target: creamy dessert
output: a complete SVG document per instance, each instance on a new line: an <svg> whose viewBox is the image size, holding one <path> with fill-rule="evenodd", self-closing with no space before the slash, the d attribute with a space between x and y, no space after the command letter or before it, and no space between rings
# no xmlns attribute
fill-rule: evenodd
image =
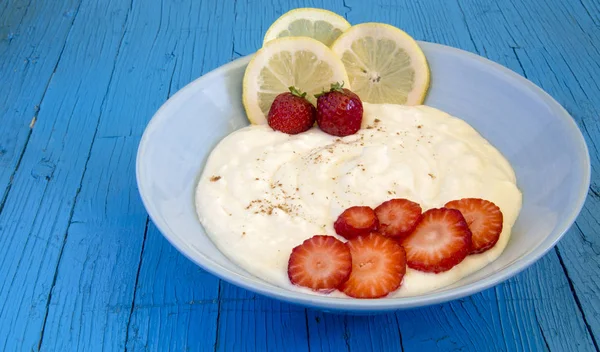
<svg viewBox="0 0 600 352"><path fill-rule="evenodd" d="M431 107L363 103L364 111L360 131L342 138L330 135L315 127L305 132L292 135L275 131L268 125L252 125L236 131L223 139L213 150L206 164L196 191L196 205L199 218L210 238L226 256L255 276L281 287L318 294L345 295L338 291L322 293L292 284L288 276L288 262L293 249L307 239L319 234L334 236L345 242L332 226L344 210L353 206L375 207L392 198L406 198L421 205L423 210L442 207L449 201L468 197L486 199L499 207L503 214L502 229L498 240L492 248L482 253L471 254L449 270L437 273L420 271L407 267L400 287L387 297L412 296L428 292L450 284L490 263L502 253L510 237L510 233L521 207L522 196L517 186L514 172L507 160L475 130L464 121Z"/></svg>

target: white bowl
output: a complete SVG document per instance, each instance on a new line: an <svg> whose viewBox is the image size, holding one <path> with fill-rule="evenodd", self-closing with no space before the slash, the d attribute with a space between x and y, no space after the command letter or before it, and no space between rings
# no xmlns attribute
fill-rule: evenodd
<svg viewBox="0 0 600 352"><path fill-rule="evenodd" d="M408 308L440 303L475 293L502 282L526 268L551 249L573 223L583 205L590 182L590 160L584 139L573 119L558 103L534 84L502 66L468 52L441 45L421 42L432 71L432 84L426 104L438 108L467 121L504 154L516 172L518 186L523 193L523 206L506 249L497 260L479 271L447 287L416 297L367 300L318 296L295 292L275 286L253 276L227 259L212 243L197 218L194 203L194 189L204 164L213 147L227 134L248 124L241 101L242 79L249 57L241 58L209 73L186 86L163 105L148 124L139 146L136 169L138 185L144 205L153 221L167 239L182 253L207 271L231 283L273 298L327 310L342 310L365 313Z"/></svg>

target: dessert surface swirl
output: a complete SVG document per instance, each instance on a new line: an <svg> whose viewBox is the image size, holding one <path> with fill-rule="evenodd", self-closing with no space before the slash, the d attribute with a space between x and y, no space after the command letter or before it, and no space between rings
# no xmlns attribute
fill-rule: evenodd
<svg viewBox="0 0 600 352"><path fill-rule="evenodd" d="M285 288L318 294L324 294L294 285L289 280L287 270L290 253L295 246L317 234L337 236L332 224L345 209L357 205L374 207L391 198L406 198L421 205L423 211L444 206L449 201L468 197L486 199L499 206L503 215L502 233L494 247L480 254L471 254L450 270L435 274L407 268L401 287L387 297L418 295L446 286L483 267L498 257L504 249L521 206L521 194L516 185L515 174L507 160L475 130L464 121L431 107L365 103L362 127L357 133L344 137L329 135L315 127L303 133L291 135L275 131L267 125L252 125L236 131L223 139L213 150L207 162L196 191L196 206L200 220L211 239L228 258L257 277ZM343 296L342 292L334 291L330 295Z"/></svg>

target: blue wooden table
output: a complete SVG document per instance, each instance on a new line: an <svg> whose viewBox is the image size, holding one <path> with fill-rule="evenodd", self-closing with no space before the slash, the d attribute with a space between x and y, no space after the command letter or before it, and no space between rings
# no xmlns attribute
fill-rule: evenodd
<svg viewBox="0 0 600 352"><path fill-rule="evenodd" d="M433 351L598 351L600 332L600 0L313 0L309 1L207 0L0 0L0 351L140 350L165 351L202 350L339 351ZM136 148L147 121L166 99L195 78L238 57L255 52L271 22L288 9L301 6L325 7L343 15L352 23L379 21L399 26L418 39L466 49L500 63L525 76L554 96L574 116L588 143L592 162L592 185L584 208L576 223L556 247L531 268L503 284L473 296L437 306L370 317L331 315L268 299L218 280L183 257L165 240L149 220L138 195L134 173Z"/></svg>

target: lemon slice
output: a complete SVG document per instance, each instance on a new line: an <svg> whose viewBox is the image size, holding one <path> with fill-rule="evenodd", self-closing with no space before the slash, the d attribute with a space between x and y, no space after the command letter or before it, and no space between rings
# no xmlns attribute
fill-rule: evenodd
<svg viewBox="0 0 600 352"><path fill-rule="evenodd" d="M269 42L257 52L247 66L243 80L243 102L249 121L254 124L261 124L266 123L266 118L273 101L278 94L288 91L288 87L294 86L303 92L307 92L307 99L316 105L315 95L330 87L331 83L338 82L347 82L348 78L343 64L337 55L322 43L314 39L306 37L287 37L273 40Z"/></svg>
<svg viewBox="0 0 600 352"><path fill-rule="evenodd" d="M276 38L294 36L304 36L316 39L329 46L346 30L352 26L344 18L333 12L321 9L311 8L298 8L285 13L274 22L267 31L265 35L263 45Z"/></svg>
<svg viewBox="0 0 600 352"><path fill-rule="evenodd" d="M386 24L376 23L364 23L352 27L341 35L331 46L332 50L342 59L347 71L353 91L365 102L374 103L389 103L411 105L418 105L423 103L429 86L430 78L430 72L425 56L414 39L400 29Z"/></svg>

